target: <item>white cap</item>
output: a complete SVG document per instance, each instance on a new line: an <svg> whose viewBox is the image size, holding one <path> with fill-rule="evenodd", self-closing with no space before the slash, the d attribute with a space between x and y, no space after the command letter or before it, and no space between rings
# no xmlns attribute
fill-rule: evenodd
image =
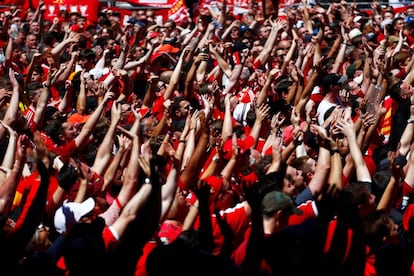
<svg viewBox="0 0 414 276"><path fill-rule="evenodd" d="M92 211L95 206L95 200L91 197L81 203L69 202L64 202L62 206L56 211L54 218L54 223L57 233L63 234L70 230L74 226L79 222L81 218Z"/></svg>
<svg viewBox="0 0 414 276"><path fill-rule="evenodd" d="M349 37L350 39L354 39L354 38L359 36L362 35L361 29L360 31L358 28L355 28L353 29L349 32Z"/></svg>
<svg viewBox="0 0 414 276"><path fill-rule="evenodd" d="M353 22L358 22L363 18L359 15L358 15L354 17Z"/></svg>

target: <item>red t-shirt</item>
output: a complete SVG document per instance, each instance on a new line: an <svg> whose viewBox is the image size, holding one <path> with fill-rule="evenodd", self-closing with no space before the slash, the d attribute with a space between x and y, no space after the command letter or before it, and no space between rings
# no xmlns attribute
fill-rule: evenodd
<svg viewBox="0 0 414 276"><path fill-rule="evenodd" d="M37 193L40 186L40 178L38 178L39 174L36 170L35 172L20 181L16 189L15 197L13 202L12 209L13 210L18 206L22 206L22 210L17 220L14 229L19 229L26 217L26 215ZM54 204L53 197L54 193L58 187L58 182L55 176L49 176L49 184L47 192L46 212L50 218L53 218L55 212L58 207ZM25 198L24 202L22 200Z"/></svg>
<svg viewBox="0 0 414 276"><path fill-rule="evenodd" d="M62 162L68 162L70 157L74 155L77 149L77 147L74 139L68 143L62 146L57 146L50 150L55 153L61 157Z"/></svg>

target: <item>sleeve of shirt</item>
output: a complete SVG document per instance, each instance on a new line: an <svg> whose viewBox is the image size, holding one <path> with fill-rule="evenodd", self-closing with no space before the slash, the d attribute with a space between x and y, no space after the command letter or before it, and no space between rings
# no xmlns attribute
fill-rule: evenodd
<svg viewBox="0 0 414 276"><path fill-rule="evenodd" d="M302 223L308 219L312 218L316 218L318 216L318 212L317 207L315 201L307 201L307 202L300 205L298 207L303 213L302 215L298 215L294 214L289 217L288 225L292 226L293 225L297 225Z"/></svg>
<svg viewBox="0 0 414 276"><path fill-rule="evenodd" d="M69 157L73 156L77 149L76 143L75 140L73 140L67 144L63 146L57 147L54 150L54 152L59 155L60 155L61 159L63 162L67 162L69 159Z"/></svg>

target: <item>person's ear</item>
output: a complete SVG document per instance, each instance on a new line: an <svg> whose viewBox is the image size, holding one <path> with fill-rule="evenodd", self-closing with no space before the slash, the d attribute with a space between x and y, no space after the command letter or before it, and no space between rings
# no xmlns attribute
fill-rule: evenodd
<svg viewBox="0 0 414 276"><path fill-rule="evenodd" d="M59 136L58 134L59 140L64 141L65 139L63 134L59 134Z"/></svg>

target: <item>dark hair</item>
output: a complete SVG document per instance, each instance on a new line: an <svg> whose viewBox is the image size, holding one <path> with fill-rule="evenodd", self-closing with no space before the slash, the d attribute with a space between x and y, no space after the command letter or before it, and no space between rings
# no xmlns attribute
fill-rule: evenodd
<svg viewBox="0 0 414 276"><path fill-rule="evenodd" d="M213 93L212 89L209 88L210 83L204 83L200 86L199 91L199 93L200 95L211 94Z"/></svg>
<svg viewBox="0 0 414 276"><path fill-rule="evenodd" d="M57 175L57 178L59 186L66 191L70 190L71 187L75 184L78 179L78 174L74 167L70 165L69 161L63 165L59 171Z"/></svg>
<svg viewBox="0 0 414 276"><path fill-rule="evenodd" d="M385 211L386 210L376 210L365 217L363 225L364 225L364 232L367 245L370 247L371 252L376 252L383 244L384 237L388 236L390 232L389 225L389 218Z"/></svg>
<svg viewBox="0 0 414 276"><path fill-rule="evenodd" d="M249 109L246 115L246 122L248 126L253 127L254 124L256 119L256 114L254 110L255 109Z"/></svg>
<svg viewBox="0 0 414 276"><path fill-rule="evenodd" d="M259 183L258 181L259 192L262 196L266 195L268 192L273 191L282 191L283 187L283 182L284 174L279 172L272 172L259 177Z"/></svg>
<svg viewBox="0 0 414 276"><path fill-rule="evenodd" d="M172 108L173 113L174 113L178 110L179 110L180 107L180 103L185 100L187 100L187 98L183 97L178 97L174 98L174 100Z"/></svg>
<svg viewBox="0 0 414 276"><path fill-rule="evenodd" d="M10 89L10 90L12 89L12 85L7 76L7 78L5 77L0 77L0 88Z"/></svg>
<svg viewBox="0 0 414 276"><path fill-rule="evenodd" d="M48 32L41 34L41 38L42 44L50 46L52 46L54 38L56 37L56 33Z"/></svg>
<svg viewBox="0 0 414 276"><path fill-rule="evenodd" d="M83 59L82 58L86 59L90 61L93 61L95 58L95 54L91 49L87 48L88 49L83 49L81 50L79 55L79 59Z"/></svg>
<svg viewBox="0 0 414 276"><path fill-rule="evenodd" d="M291 80L287 79L279 79L275 87L276 92L280 95L279 96L284 92L288 92L289 88L293 83Z"/></svg>
<svg viewBox="0 0 414 276"><path fill-rule="evenodd" d="M63 134L63 129L62 125L66 122L66 117L58 117L49 122L49 123L46 127L46 131L47 135L51 138L54 143L59 145L60 143L60 135Z"/></svg>
<svg viewBox="0 0 414 276"><path fill-rule="evenodd" d="M368 188L366 184L366 183L357 181L352 183L344 188L345 191L350 192L351 196L350 205L353 209L357 209L359 205L363 205L364 204L369 200L368 196L366 192Z"/></svg>
<svg viewBox="0 0 414 276"><path fill-rule="evenodd" d="M34 97L38 92L38 90L43 88L43 84L39 82L35 81L36 82L32 82L28 83L28 84L26 88L26 93L27 93L29 97Z"/></svg>

